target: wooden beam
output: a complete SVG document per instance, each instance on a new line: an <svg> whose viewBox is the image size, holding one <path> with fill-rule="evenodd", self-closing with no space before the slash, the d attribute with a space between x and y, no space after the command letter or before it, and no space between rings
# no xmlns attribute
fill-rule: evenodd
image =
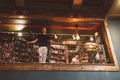
<svg viewBox="0 0 120 80"><path fill-rule="evenodd" d="M24 7L25 5L25 0L15 0L16 6L19 7Z"/></svg>
<svg viewBox="0 0 120 80"><path fill-rule="evenodd" d="M73 7L71 8L76 9L80 9L81 3L82 5L83 0L73 0Z"/></svg>

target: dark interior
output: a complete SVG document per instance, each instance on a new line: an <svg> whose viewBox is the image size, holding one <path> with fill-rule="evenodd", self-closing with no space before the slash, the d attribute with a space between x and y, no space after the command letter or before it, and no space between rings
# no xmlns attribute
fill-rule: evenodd
<svg viewBox="0 0 120 80"><path fill-rule="evenodd" d="M67 31L63 31L65 30L74 30L74 25L78 24L78 27L83 30L90 30L101 24L99 21L99 20L103 20L105 19L114 0L49 0L51 1L47 0L1 0L0 3L0 26L1 26L0 30L6 32L13 31L15 30L11 30L12 27L18 25L23 25L27 27L22 31L29 31L38 32L41 27L41 26L45 26L51 29L53 29L48 32L52 33L57 32L63 33ZM92 21L88 19L92 19L90 18L95 19ZM60 29L60 31L56 31L56 29ZM83 19L85 18L86 20ZM55 29L54 31L52 30ZM17 21L18 20L20 21Z"/></svg>

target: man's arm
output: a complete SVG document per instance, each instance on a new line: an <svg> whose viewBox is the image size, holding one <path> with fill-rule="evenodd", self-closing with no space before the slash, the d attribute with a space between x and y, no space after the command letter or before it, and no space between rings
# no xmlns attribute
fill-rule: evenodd
<svg viewBox="0 0 120 80"><path fill-rule="evenodd" d="M35 39L35 40L27 42L28 44L31 43L35 43L39 40L37 39Z"/></svg>

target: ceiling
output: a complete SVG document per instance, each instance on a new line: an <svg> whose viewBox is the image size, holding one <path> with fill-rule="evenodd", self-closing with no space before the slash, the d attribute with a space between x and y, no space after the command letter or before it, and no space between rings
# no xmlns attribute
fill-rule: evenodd
<svg viewBox="0 0 120 80"><path fill-rule="evenodd" d="M120 20L120 0L114 0L113 5L112 5L110 10L109 10L107 18L110 19L115 19Z"/></svg>
<svg viewBox="0 0 120 80"><path fill-rule="evenodd" d="M114 0L0 0L0 30L3 31L8 31L12 30L11 27L18 25L23 25L27 28L24 29L24 31L37 29L41 27L42 26L46 26L51 29L59 29L68 30L66 29L72 30L76 29L75 26L77 24L79 30L93 30L97 29L98 26L100 26L101 22L102 21L107 17L105 16L109 17L114 16L114 12L110 12L111 7L113 4L114 3L118 3ZM108 14L109 12L109 16Z"/></svg>
<svg viewBox="0 0 120 80"><path fill-rule="evenodd" d="M27 15L45 15L50 16L65 17L69 17L73 16L74 17L95 18L103 18L107 15L106 14L111 6L114 0L0 0L0 13L2 14L15 15L13 14L20 15L22 14Z"/></svg>

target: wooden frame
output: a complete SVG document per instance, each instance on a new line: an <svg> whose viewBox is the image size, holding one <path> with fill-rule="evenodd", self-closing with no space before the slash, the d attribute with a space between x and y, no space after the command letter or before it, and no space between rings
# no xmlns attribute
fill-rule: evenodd
<svg viewBox="0 0 120 80"><path fill-rule="evenodd" d="M107 43L106 42L108 50L110 58L111 58L111 62L113 63L109 64L101 64L103 65L99 64L101 65L97 64L91 64L93 65L89 64L65 64L49 63L0 63L0 70L52 70L59 71L57 70L68 71L119 71L119 68L116 57L112 43L109 31L107 25L107 24L104 20L103 24L105 29L104 32L105 36L105 40Z"/></svg>
<svg viewBox="0 0 120 80"><path fill-rule="evenodd" d="M0 65L0 70L53 70L60 71L58 70L67 71L118 71L118 67L117 66L113 64L107 65L97 65L99 64L95 65L89 65L85 64L87 65L73 64L58 64L54 63L56 64L47 63L49 64L45 63L14 63L12 64L0 64L1 66Z"/></svg>

